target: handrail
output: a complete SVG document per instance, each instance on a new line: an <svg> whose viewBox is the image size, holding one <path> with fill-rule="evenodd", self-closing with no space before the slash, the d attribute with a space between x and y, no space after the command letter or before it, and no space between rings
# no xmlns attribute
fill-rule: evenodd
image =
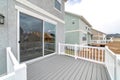
<svg viewBox="0 0 120 80"><path fill-rule="evenodd" d="M95 61L98 63L103 63L106 67L109 74L111 78L111 80L120 80L120 75L119 77L120 71L120 54L119 56L117 55L113 52L106 46L107 47L97 47L85 46L73 44L69 44L59 43L59 54L61 54L71 56L75 58L75 59L79 58L90 61L94 62Z"/></svg>
<svg viewBox="0 0 120 80"><path fill-rule="evenodd" d="M109 73L112 80L120 80L120 75L119 77L120 71L120 54L119 56L117 55L113 52L106 46L105 48L106 50L105 56L106 54L105 59L105 64Z"/></svg>
<svg viewBox="0 0 120 80"><path fill-rule="evenodd" d="M19 63L16 58L12 52L10 47L8 47L6 48L7 56L7 75L6 75L2 77L0 77L0 80L27 80L27 70L26 72L27 68L27 67L25 63L19 64Z"/></svg>
<svg viewBox="0 0 120 80"><path fill-rule="evenodd" d="M58 49L60 55L61 54L65 54L66 55L75 57L75 59L80 58L86 60L93 61L91 62L96 62L104 64L105 50L103 47L98 47L86 46L74 44L69 44L59 43L59 51Z"/></svg>
<svg viewBox="0 0 120 80"><path fill-rule="evenodd" d="M11 48L10 47L6 48L7 50L7 54L11 57L11 61L12 61L14 65L18 65L19 63L16 58L11 51Z"/></svg>
<svg viewBox="0 0 120 80"><path fill-rule="evenodd" d="M111 42L111 40L92 40L89 42L99 44L105 44L109 42Z"/></svg>
<svg viewBox="0 0 120 80"><path fill-rule="evenodd" d="M13 72L9 74L4 76L0 77L0 80L13 80L14 78L15 72Z"/></svg>

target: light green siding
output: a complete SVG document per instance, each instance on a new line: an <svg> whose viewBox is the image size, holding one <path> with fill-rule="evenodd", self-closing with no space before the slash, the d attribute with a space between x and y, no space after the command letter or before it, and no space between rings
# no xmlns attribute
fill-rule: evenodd
<svg viewBox="0 0 120 80"><path fill-rule="evenodd" d="M75 16L70 14L66 14L65 17L65 31L78 30L79 28L79 18Z"/></svg>
<svg viewBox="0 0 120 80"><path fill-rule="evenodd" d="M79 37L79 32L68 32L70 33L66 33L65 36L65 40L66 42L64 43L71 44L79 44L79 39L78 35Z"/></svg>
<svg viewBox="0 0 120 80"><path fill-rule="evenodd" d="M92 36L89 36L88 31L89 30L88 26L81 18L81 16L77 15L67 12L66 11L65 18L65 43L72 44L76 44L85 45L89 43L90 41L90 37Z"/></svg>

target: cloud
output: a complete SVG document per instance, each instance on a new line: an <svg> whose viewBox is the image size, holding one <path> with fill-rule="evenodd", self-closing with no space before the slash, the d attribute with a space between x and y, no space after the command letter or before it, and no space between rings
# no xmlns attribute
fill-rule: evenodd
<svg viewBox="0 0 120 80"><path fill-rule="evenodd" d="M93 24L93 28L100 30L106 33L116 33L116 31L120 33L120 8L119 10L120 6L120 1L118 0L82 0L81 2L77 2L73 4L75 5L69 5L71 4L67 3L66 4L65 10L76 14L83 15L88 21L92 26ZM109 27L109 31L108 29Z"/></svg>
<svg viewBox="0 0 120 80"><path fill-rule="evenodd" d="M72 5L77 4L75 3L80 3L82 1L80 0L68 0L67 3L67 4Z"/></svg>

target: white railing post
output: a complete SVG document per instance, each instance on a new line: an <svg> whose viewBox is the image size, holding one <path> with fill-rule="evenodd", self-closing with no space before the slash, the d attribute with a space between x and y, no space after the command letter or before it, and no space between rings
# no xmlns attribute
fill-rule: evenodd
<svg viewBox="0 0 120 80"><path fill-rule="evenodd" d="M74 50L75 53L74 54L76 60L78 56L77 53L77 44L75 44L74 48L75 52Z"/></svg>
<svg viewBox="0 0 120 80"><path fill-rule="evenodd" d="M14 66L15 70L15 80L27 80L27 75L26 71L27 73L26 69L26 65L24 64L20 64L22 65L16 65Z"/></svg>
<svg viewBox="0 0 120 80"><path fill-rule="evenodd" d="M7 53L7 74L8 72L7 76L8 75L12 73L14 73L14 75L9 77L7 80L27 80L27 67L25 63L21 64L20 65L16 58L12 52L10 47L9 47L5 49L8 51L6 51ZM11 79L13 77L16 79Z"/></svg>
<svg viewBox="0 0 120 80"><path fill-rule="evenodd" d="M61 49L60 51L61 47L59 42L58 45L58 53L61 54Z"/></svg>
<svg viewBox="0 0 120 80"><path fill-rule="evenodd" d="M114 80L117 80L117 70L116 72L117 68L117 56L115 54L115 58L114 69Z"/></svg>

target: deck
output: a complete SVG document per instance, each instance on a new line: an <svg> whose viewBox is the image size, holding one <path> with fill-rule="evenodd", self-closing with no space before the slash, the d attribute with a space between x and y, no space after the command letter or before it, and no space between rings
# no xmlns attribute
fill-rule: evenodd
<svg viewBox="0 0 120 80"><path fill-rule="evenodd" d="M51 56L35 62L30 64L27 64L27 77L28 79L26 80L111 80L107 71L107 70L104 65L91 62L79 59L75 59L75 58L63 55L56 55L58 54Z"/></svg>

